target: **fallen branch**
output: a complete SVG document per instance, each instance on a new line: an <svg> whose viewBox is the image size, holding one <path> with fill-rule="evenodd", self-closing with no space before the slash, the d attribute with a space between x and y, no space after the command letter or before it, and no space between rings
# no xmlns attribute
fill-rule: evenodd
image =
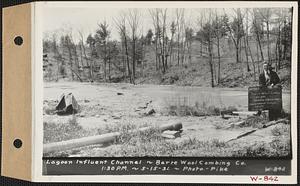
<svg viewBox="0 0 300 186"><path fill-rule="evenodd" d="M285 119L281 119L276 121L272 121L265 124L264 124L262 128L266 128L279 123L286 123L286 119L287 121L286 117ZM255 129L248 131L240 135L235 138L231 139L228 141L227 142L233 141L238 139L249 135L257 131L257 130L261 130L259 129Z"/></svg>
<svg viewBox="0 0 300 186"><path fill-rule="evenodd" d="M252 111L234 111L231 113L238 115L252 116L256 114L256 112Z"/></svg>

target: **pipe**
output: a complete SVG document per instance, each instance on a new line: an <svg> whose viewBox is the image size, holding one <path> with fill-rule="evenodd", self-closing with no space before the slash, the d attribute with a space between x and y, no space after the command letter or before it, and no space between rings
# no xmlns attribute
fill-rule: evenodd
<svg viewBox="0 0 300 186"><path fill-rule="evenodd" d="M43 149L43 153L48 153L52 152L63 151L74 148L78 148L83 146L87 146L97 144L104 144L106 143L115 141L117 137L118 137L122 134L119 132L112 132L114 133L110 133L99 135L94 136L86 137L64 141L45 144L44 143ZM159 129L162 132L166 130L178 130L182 129L182 123L178 122L179 123L172 124L168 124L160 126ZM145 131L150 129L152 127L145 127L138 129L138 131ZM136 130L132 130L128 132L133 132Z"/></svg>

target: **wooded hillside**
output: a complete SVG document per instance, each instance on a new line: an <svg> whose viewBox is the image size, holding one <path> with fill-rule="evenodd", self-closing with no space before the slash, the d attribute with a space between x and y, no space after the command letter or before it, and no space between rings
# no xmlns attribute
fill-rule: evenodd
<svg viewBox="0 0 300 186"><path fill-rule="evenodd" d="M146 9L147 13L153 22L148 28L140 28L143 18L139 9L129 9L122 12L116 17L112 23L102 22L97 23L98 29L86 36L80 31L71 30L61 35L53 33L43 40L43 59L44 81L58 81L63 79L67 81L128 82L134 84L142 83L188 85L195 86L243 87L257 84L258 76L261 71L263 61L269 62L279 74L282 83L286 88L290 87L292 31L292 9L282 8L238 8L234 9L199 9L197 19L191 21L186 15L186 9ZM118 30L120 39L111 39L111 29ZM145 34L141 30L146 30ZM74 39L76 33L78 37Z"/></svg>

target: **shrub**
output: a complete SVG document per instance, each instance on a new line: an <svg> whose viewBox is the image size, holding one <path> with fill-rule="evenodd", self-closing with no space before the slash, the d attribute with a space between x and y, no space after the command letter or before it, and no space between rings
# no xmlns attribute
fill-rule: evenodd
<svg viewBox="0 0 300 186"><path fill-rule="evenodd" d="M233 111L237 110L236 108L232 106L228 107L220 107L212 105L209 105L208 101L206 100L202 101L201 103L197 101L193 104L195 105L190 105L185 102L182 104L180 104L180 102L167 103L168 109L168 113L169 115L178 116L198 116L196 117L205 116L209 116L220 115L222 110Z"/></svg>
<svg viewBox="0 0 300 186"><path fill-rule="evenodd" d="M238 148L240 150L234 150L233 152L233 156L236 157L286 157L291 155L290 143L289 140L286 140L282 138L278 138L273 140L269 143L255 143L254 145L242 147L242 149L239 145Z"/></svg>
<svg viewBox="0 0 300 186"><path fill-rule="evenodd" d="M290 131L290 126L288 125L278 125L274 127L271 131L273 136L275 136L288 135Z"/></svg>
<svg viewBox="0 0 300 186"><path fill-rule="evenodd" d="M256 116L248 116L245 121L244 125L241 127L247 127L262 128L263 125L268 122L268 119L266 117Z"/></svg>

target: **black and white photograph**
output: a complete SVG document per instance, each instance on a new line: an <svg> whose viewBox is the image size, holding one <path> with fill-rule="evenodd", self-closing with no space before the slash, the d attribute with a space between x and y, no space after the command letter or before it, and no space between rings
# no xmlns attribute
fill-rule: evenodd
<svg viewBox="0 0 300 186"><path fill-rule="evenodd" d="M222 7L212 6L189 8L172 6L142 7L117 6L110 8L98 6L51 6L43 10L43 47L42 51L43 67L43 158L110 157L171 157L234 158L243 158L266 159L271 158L292 159L291 128L291 83L292 61L293 41L293 7L280 7L226 6Z"/></svg>
<svg viewBox="0 0 300 186"><path fill-rule="evenodd" d="M176 8L151 8L113 9L89 8L78 9L63 7L45 13L43 44L44 100L43 104L44 150L45 156L56 157L81 156L85 157L106 156L110 157L121 156L185 156L208 157L283 157L291 155L290 132L290 91L291 78L292 8L210 8L198 9ZM248 102L248 91L249 87L255 88L252 92L251 103Z"/></svg>

